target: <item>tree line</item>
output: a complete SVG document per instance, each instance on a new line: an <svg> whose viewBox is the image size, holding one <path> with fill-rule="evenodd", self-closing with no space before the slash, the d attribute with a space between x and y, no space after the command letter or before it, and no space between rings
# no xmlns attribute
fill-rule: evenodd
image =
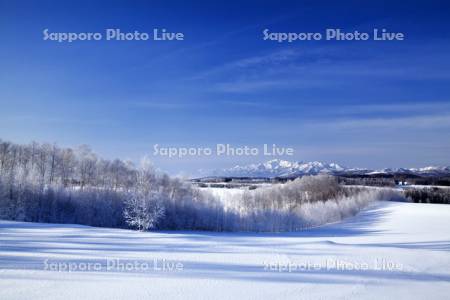
<svg viewBox="0 0 450 300"><path fill-rule="evenodd" d="M111 160L104 159L95 154L88 146L81 146L74 149L58 147L57 145L34 143L22 145L0 140L0 218L21 221L61 223L73 223L96 226L126 228L134 228L139 230L158 229L170 230L255 231L274 231L297 230L310 226L315 226L353 214L368 202L384 197L378 192L344 188L331 176L304 177L289 183L248 191L225 200L215 196L206 189L194 187L190 182L155 171L150 162L145 159L139 165L119 159Z"/></svg>
<svg viewBox="0 0 450 300"><path fill-rule="evenodd" d="M35 143L20 145L0 140L0 218L12 220L38 222L75 223L96 226L147 229L155 227L158 220L158 227L166 229L208 229L216 225L218 219L214 216L220 211L220 206L215 204L213 198L199 192L186 182L155 171L150 163L145 159L138 167L130 161L102 159L87 146L80 146L75 149L59 147L55 145ZM204 214L201 218L197 217L198 212ZM152 217L153 221L145 220Z"/></svg>
<svg viewBox="0 0 450 300"><path fill-rule="evenodd" d="M425 187L423 188L411 188L405 189L404 193L406 198L412 202L419 203L423 203L446 204L450 204L450 188Z"/></svg>

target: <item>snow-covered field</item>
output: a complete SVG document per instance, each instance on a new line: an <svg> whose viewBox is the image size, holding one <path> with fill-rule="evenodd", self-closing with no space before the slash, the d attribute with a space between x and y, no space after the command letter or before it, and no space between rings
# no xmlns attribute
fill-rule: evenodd
<svg viewBox="0 0 450 300"><path fill-rule="evenodd" d="M444 205L378 202L354 217L343 222L298 233L268 234L238 233L166 232L141 233L126 230L97 228L74 225L41 224L0 221L0 299L257 299L448 299L450 292L450 206Z"/></svg>

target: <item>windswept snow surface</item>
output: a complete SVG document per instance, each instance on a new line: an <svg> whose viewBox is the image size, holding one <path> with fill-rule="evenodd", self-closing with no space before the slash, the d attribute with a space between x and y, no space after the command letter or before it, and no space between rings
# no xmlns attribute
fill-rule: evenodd
<svg viewBox="0 0 450 300"><path fill-rule="evenodd" d="M28 223L0 221L0 299L235 299L448 299L450 292L450 206L444 205L379 202L352 218L342 222L298 233L266 234L243 233L161 232L142 233L125 230L96 228L84 226ZM116 262L141 263L141 268L120 269ZM91 270L69 272L63 268L69 265L81 267L91 264ZM178 270L159 270L163 265L179 263Z"/></svg>

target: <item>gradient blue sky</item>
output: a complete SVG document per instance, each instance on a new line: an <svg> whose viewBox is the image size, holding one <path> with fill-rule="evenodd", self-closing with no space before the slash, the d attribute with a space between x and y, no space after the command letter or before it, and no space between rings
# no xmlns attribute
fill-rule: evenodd
<svg viewBox="0 0 450 300"><path fill-rule="evenodd" d="M268 157L193 157L182 159L152 157L152 146L156 143L166 146L215 147L216 142L261 147L265 143L294 147L296 155L289 160L319 160L357 167L418 167L428 165L450 165L450 3L446 1L306 1L162 1L0 1L0 138L21 143L33 141L57 143L61 146L89 145L102 157L136 159L149 154L157 166L173 174L232 166L237 163L260 162ZM327 28L366 31L381 28L404 33L407 40L392 42L307 41L288 44L262 40L264 28L274 31L322 32ZM43 41L42 31L46 28L53 32L102 32L107 28L119 28L123 31L151 32L155 27L185 33L185 40L173 42L137 41L97 41L66 43Z"/></svg>

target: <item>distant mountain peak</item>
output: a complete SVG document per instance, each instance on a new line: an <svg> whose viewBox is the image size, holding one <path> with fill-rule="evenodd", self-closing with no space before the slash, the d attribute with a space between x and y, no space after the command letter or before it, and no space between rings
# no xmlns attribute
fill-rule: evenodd
<svg viewBox="0 0 450 300"><path fill-rule="evenodd" d="M257 164L253 164L242 166L238 165L228 169L217 170L212 174L218 176L243 177L269 177L290 176L313 175L324 173L332 173L345 170L345 168L336 163L325 163L317 161L309 162L292 162L285 160L277 159L273 159L266 162Z"/></svg>
<svg viewBox="0 0 450 300"><path fill-rule="evenodd" d="M341 174L345 173L374 175L375 174L389 174L400 173L405 174L428 175L430 174L435 175L450 175L450 167L446 167L432 166L420 168L386 168L378 170L359 168L348 168L340 165L334 162L326 163L318 161L306 162L295 162L279 159L273 159L262 163L258 163L241 166L237 165L231 168L216 170L207 175L234 177L264 177L268 178L279 177L296 177L308 175L329 174Z"/></svg>

